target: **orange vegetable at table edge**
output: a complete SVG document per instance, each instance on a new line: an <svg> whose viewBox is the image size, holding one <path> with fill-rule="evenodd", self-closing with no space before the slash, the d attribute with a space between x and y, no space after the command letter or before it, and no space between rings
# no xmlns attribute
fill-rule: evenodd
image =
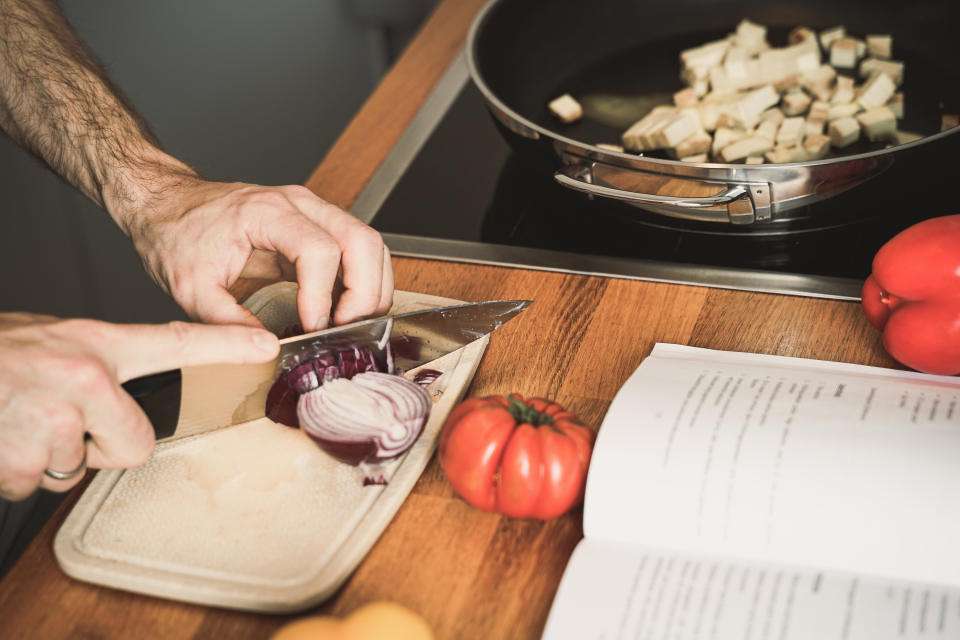
<svg viewBox="0 0 960 640"><path fill-rule="evenodd" d="M445 474L454 490L471 505L487 511L498 512L511 517L549 519L559 516L582 502L595 434L574 415L552 401L541 398L524 399L520 394L498 395L466 399L453 410L444 424L439 443L439 458Z"/></svg>

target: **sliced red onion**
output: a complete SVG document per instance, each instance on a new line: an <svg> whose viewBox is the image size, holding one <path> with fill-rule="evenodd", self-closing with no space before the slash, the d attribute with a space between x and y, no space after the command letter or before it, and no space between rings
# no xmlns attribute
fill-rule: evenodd
<svg viewBox="0 0 960 640"><path fill-rule="evenodd" d="M405 452L418 438L428 417L432 404L431 396L419 385L396 375L371 371L358 374L351 379L340 378L329 381L320 387L300 396L297 406L299 424L322 448L335 457L350 464L364 466L367 476L374 472L376 463L393 458ZM365 484L383 482L382 477L367 477Z"/></svg>
<svg viewBox="0 0 960 640"><path fill-rule="evenodd" d="M439 378L442 374L442 372L434 369L425 368L417 372L412 381L420 385L425 388L427 387Z"/></svg>

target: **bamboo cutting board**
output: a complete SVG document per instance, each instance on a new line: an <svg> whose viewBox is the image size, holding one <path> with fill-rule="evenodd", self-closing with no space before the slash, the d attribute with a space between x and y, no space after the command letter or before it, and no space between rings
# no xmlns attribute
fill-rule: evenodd
<svg viewBox="0 0 960 640"><path fill-rule="evenodd" d="M363 486L360 470L329 457L301 431L277 424L265 418L179 440L158 444L150 460L139 468L98 472L54 538L55 557L65 573L79 580L158 597L236 609L281 613L300 611L316 605L332 595L363 558L403 502L432 455L445 418L466 391L489 341L488 336L425 366L444 372L429 388L435 403L423 432L412 448L386 468L387 485ZM296 285L280 283L259 291L245 303L271 330L280 331L296 323ZM392 312L459 303L455 300L397 291Z"/></svg>

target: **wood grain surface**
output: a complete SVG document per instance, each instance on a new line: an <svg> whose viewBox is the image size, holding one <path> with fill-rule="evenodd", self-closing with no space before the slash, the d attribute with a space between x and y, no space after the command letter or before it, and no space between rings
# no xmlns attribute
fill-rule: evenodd
<svg viewBox="0 0 960 640"><path fill-rule="evenodd" d="M422 260L395 258L396 288L461 299L526 298L536 301L529 310L494 334L468 395L516 392L553 398L593 425L599 425L617 389L658 341L712 348L766 353L896 367L855 303ZM582 532L580 509L550 522L518 520L478 511L454 495L434 458L377 544L334 598L310 613L345 614L374 599L396 601L423 614L439 638L538 638L565 565ZM55 532L84 486L74 490L0 586L0 638L263 638L295 616L274 617L170 602L89 585L68 579L56 566L51 547ZM444 0L416 39L307 183L317 194L348 208L460 47L481 0ZM240 297L262 283L247 283L235 290Z"/></svg>

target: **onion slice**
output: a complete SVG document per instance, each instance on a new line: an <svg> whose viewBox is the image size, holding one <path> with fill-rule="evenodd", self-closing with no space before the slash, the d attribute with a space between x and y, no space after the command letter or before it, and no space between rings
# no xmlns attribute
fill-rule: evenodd
<svg viewBox="0 0 960 640"><path fill-rule="evenodd" d="M431 396L423 387L400 376L372 371L355 374L351 379L339 378L328 380L317 388L300 395L297 405L297 415L300 427L328 453L349 464L363 467L369 476L374 475L379 463L396 457L408 450L418 438L428 418L432 404ZM385 482L382 477L367 477L364 484Z"/></svg>

